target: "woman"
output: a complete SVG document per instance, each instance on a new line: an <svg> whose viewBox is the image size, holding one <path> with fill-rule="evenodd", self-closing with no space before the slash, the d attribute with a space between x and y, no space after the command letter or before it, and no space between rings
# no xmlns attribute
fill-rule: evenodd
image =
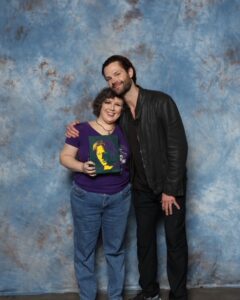
<svg viewBox="0 0 240 300"><path fill-rule="evenodd" d="M96 245L100 229L102 233L103 247L107 263L108 275L108 297L112 300L121 300L123 288L125 268L124 267L124 238L131 199L131 190L129 182L129 170L128 166L129 158L129 148L125 137L122 131L116 122L120 116L123 109L123 100L117 96L111 89L105 88L98 94L93 103L93 113L97 116L96 120L88 122L81 123L75 126L80 132L80 136L76 138L67 138L60 156L60 161L63 166L75 172L73 186L71 192L71 203L74 226L74 254L75 271L80 291L80 300L95 300L97 292L96 274L94 270ZM114 154L114 159L119 161L120 168L113 170L109 169L99 172L94 161L89 159L94 152L96 158L96 152L94 150L98 141L104 141L105 149L103 153L99 154L98 160L102 161L103 165L108 163L104 156L106 151Z"/></svg>

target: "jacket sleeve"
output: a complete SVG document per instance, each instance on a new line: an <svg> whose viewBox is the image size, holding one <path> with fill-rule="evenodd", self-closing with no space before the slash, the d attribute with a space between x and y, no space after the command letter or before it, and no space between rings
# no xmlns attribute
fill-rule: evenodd
<svg viewBox="0 0 240 300"><path fill-rule="evenodd" d="M163 114L164 130L165 130L167 145L166 143L167 165L167 175L164 183L163 192L169 195L176 196L181 196L185 194L186 176L186 167L187 151L188 149L186 136L182 120L177 107L174 101L169 97L168 101L165 101L163 105Z"/></svg>

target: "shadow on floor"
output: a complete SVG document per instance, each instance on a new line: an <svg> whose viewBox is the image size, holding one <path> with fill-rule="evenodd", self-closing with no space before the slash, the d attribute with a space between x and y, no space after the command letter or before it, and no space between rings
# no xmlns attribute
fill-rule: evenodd
<svg viewBox="0 0 240 300"><path fill-rule="evenodd" d="M240 300L240 288L198 288L194 289L188 290L189 300ZM17 296L0 296L0 300L79 300L78 294L74 293L67 293L65 294L53 294L39 295ZM162 300L167 300L168 290L161 290L161 296ZM107 300L107 296L104 294L100 294L96 300ZM124 296L124 300L131 298L135 294L128 293Z"/></svg>

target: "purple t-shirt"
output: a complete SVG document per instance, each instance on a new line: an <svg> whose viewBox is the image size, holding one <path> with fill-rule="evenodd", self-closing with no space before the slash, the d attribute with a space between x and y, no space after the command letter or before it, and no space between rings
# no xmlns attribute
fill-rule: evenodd
<svg viewBox="0 0 240 300"><path fill-rule="evenodd" d="M125 187L129 182L129 160L130 152L128 144L126 139L121 128L117 125L114 130L112 134L118 136L119 142L119 147L121 169L120 173L102 174L92 177L86 174L79 172L75 172L74 177L74 182L83 189L90 192L106 194L113 194L118 192L125 188ZM94 130L88 122L84 122L79 124L74 127L79 130L80 134L78 138L66 138L65 144L66 143L75 147L78 148L77 157L78 161L85 162L89 160L89 136L102 136L95 130Z"/></svg>

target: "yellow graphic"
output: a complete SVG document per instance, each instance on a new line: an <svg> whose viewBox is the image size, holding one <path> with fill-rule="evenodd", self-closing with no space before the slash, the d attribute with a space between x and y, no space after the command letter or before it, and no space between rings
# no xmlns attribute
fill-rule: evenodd
<svg viewBox="0 0 240 300"><path fill-rule="evenodd" d="M109 165L104 158L104 154L106 153L105 147L105 143L102 141L98 141L93 144L93 149L96 153L96 155L98 159L102 166L103 166L104 170L111 170L113 167L113 165Z"/></svg>

